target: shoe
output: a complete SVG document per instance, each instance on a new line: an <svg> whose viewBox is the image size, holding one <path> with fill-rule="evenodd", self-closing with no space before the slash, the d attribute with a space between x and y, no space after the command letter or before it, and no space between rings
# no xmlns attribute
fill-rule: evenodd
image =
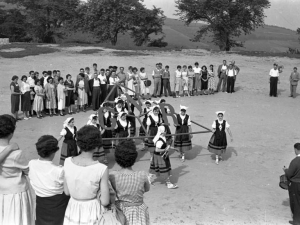
<svg viewBox="0 0 300 225"><path fill-rule="evenodd" d="M153 174L148 174L147 179L148 177L148 182L152 185L154 186L153 182L154 178L155 175Z"/></svg>
<svg viewBox="0 0 300 225"><path fill-rule="evenodd" d="M52 113L51 115L50 113L50 117L53 117Z"/></svg>
<svg viewBox="0 0 300 225"><path fill-rule="evenodd" d="M183 154L182 153L181 162L185 162L185 155Z"/></svg>
<svg viewBox="0 0 300 225"><path fill-rule="evenodd" d="M27 117L30 119L33 117L31 116Z"/></svg>
<svg viewBox="0 0 300 225"><path fill-rule="evenodd" d="M66 116L64 114L60 114L60 116Z"/></svg>
<svg viewBox="0 0 300 225"><path fill-rule="evenodd" d="M29 120L29 118L28 117L24 117L24 120Z"/></svg>
<svg viewBox="0 0 300 225"><path fill-rule="evenodd" d="M179 187L177 185L172 183L169 181L167 181L166 184L168 189L175 189Z"/></svg>
<svg viewBox="0 0 300 225"><path fill-rule="evenodd" d="M37 117L38 119L42 119L42 117L38 116Z"/></svg>

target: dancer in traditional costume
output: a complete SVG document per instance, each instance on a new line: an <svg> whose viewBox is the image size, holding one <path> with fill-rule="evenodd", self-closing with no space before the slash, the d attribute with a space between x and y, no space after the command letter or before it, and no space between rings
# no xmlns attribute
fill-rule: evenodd
<svg viewBox="0 0 300 225"><path fill-rule="evenodd" d="M151 153L153 153L155 150L155 145L153 141L153 137L154 137L157 133L158 128L163 122L161 115L162 114L159 114L160 111L158 106L154 106L152 110L152 112L148 117L146 122L147 126L147 134L150 136L154 136L150 138L146 138L146 145L150 152Z"/></svg>
<svg viewBox="0 0 300 225"><path fill-rule="evenodd" d="M112 130L108 130L104 128L106 128L110 128L112 125L112 120L111 122L112 114L112 113L106 109L104 108L103 111L104 114L103 117L104 126L106 127L102 128L101 126L100 128L102 139L102 141L104 152L104 158L103 162L106 163L107 163L107 154L109 154L111 149L113 148L113 144L111 140L103 140L105 138L112 138L113 135L111 134L113 133ZM108 107L108 104L106 103L105 102L102 106L102 107Z"/></svg>
<svg viewBox="0 0 300 225"><path fill-rule="evenodd" d="M222 154L225 153L227 146L227 141L225 129L226 129L229 134L231 138L231 141L233 141L233 137L231 132L229 128L230 127L229 123L225 120L223 120L224 115L226 111L220 111L216 112L218 119L213 122L212 127L214 131L214 132L209 142L208 146L208 150L216 155L216 164L219 164L219 160L222 160Z"/></svg>
<svg viewBox="0 0 300 225"><path fill-rule="evenodd" d="M183 106L180 105L180 114L177 114L177 120L178 124L176 127L176 134L185 133L190 133L192 132L190 116L186 114L187 107ZM180 159L181 157L183 163L185 160L185 152L192 149L192 141L191 143L192 134L183 134L185 135L181 135L175 136L175 138L174 147L179 149L180 155Z"/></svg>
<svg viewBox="0 0 300 225"><path fill-rule="evenodd" d="M139 132L139 136L146 136L146 130L145 132L144 128L147 130L147 121L149 113L152 112L151 103L153 102L150 100L148 100L144 103L146 107L143 109L143 113L144 119L143 118L142 125L143 123L144 129L141 125ZM144 138L143 143L144 146L142 150L147 150L146 147L146 142Z"/></svg>
<svg viewBox="0 0 300 225"><path fill-rule="evenodd" d="M120 138L129 137L130 137L130 128L131 124L130 123L127 119L127 117L126 119L127 113L123 112L120 114L115 127L116 133L116 137Z"/></svg>
<svg viewBox="0 0 300 225"><path fill-rule="evenodd" d="M62 166L55 165L52 161L55 156L55 153L59 150L58 143L57 139L50 135L43 135L37 140L36 146L37 152L40 158L29 161L29 176L31 185L35 192L36 196L36 224L46 225L63 225L64 217L65 213L69 200L69 196L65 195L64 190L64 171Z"/></svg>
<svg viewBox="0 0 300 225"><path fill-rule="evenodd" d="M154 137L153 142L155 146L155 150L152 158L151 159L149 180L151 184L153 179L155 175L159 176L162 174L167 174L166 184L169 189L174 189L179 187L175 184L171 183L170 179L171 175L171 170L172 172L170 160L168 153L170 147L171 146L167 144L166 136L165 138L166 132L166 130L164 126L159 126L157 130L156 136Z"/></svg>
<svg viewBox="0 0 300 225"><path fill-rule="evenodd" d="M74 118L72 117L70 117L65 120L62 131L60 133L61 137L57 140L60 141L63 136L64 138L64 140L62 145L60 161L60 165L64 165L64 162L67 157L76 156L78 155L76 140L76 135L77 129L75 125L74 127Z"/></svg>

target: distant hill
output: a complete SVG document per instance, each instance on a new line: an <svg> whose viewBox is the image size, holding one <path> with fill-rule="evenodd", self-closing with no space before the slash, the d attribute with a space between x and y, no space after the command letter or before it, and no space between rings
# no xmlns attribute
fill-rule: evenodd
<svg viewBox="0 0 300 225"><path fill-rule="evenodd" d="M280 27L266 25L257 29L249 35L243 35L237 39L243 41L245 48L235 48L231 50L246 51L252 51L281 52L286 52L290 46L290 48L296 48L300 49L300 45L296 31ZM202 48L210 50L218 50L217 46L210 42L211 38L209 36L200 42L194 42L190 41L194 36L199 28L205 24L193 23L187 26L180 20L167 18L163 27L163 31L165 35L165 41L169 43L165 49L183 48L188 49ZM71 35L62 42L94 43L97 40L86 34L77 33L72 35ZM120 35L116 48L127 49L140 49L141 47L134 46L133 42L128 35ZM105 43L101 46L108 47L113 47L109 44Z"/></svg>

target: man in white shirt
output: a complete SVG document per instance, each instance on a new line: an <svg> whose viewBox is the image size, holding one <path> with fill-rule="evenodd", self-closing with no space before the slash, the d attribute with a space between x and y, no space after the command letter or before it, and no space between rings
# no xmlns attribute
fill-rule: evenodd
<svg viewBox="0 0 300 225"><path fill-rule="evenodd" d="M195 74L194 78L193 79L193 88L194 92L193 95L198 95L198 91L200 91L201 87L201 78L200 76L201 72L201 68L199 67L199 63L197 62L196 61L194 65L196 66L193 69L193 70Z"/></svg>
<svg viewBox="0 0 300 225"><path fill-rule="evenodd" d="M154 82L154 91L152 97L157 98L155 97L160 97L161 87L161 83L162 79L163 69L160 68L160 64L158 62L156 65L156 69L153 70L152 75Z"/></svg>
<svg viewBox="0 0 300 225"><path fill-rule="evenodd" d="M31 93L31 106L33 105L35 93L34 89L35 85L35 80L34 71L30 71L29 73L29 77L28 77L26 82L30 85ZM33 110L29 111L30 118L31 116L32 118L33 112Z"/></svg>
<svg viewBox="0 0 300 225"><path fill-rule="evenodd" d="M227 71L226 70L227 82L227 93L233 93L234 91L234 77L236 76L236 72L235 69L234 69L232 64L230 64Z"/></svg>
<svg viewBox="0 0 300 225"><path fill-rule="evenodd" d="M272 69L271 69L269 74L270 78L270 97L275 96L273 97L277 97L277 85L279 82L279 73L280 73L278 69L278 64L276 63L275 62Z"/></svg>
<svg viewBox="0 0 300 225"><path fill-rule="evenodd" d="M217 92L221 91L221 84L222 84L222 92L225 92L225 89L227 81L227 77L226 72L228 68L227 63L227 61L225 60L223 60L223 64L218 67L218 75L219 81L218 83L216 92ZM221 83L223 82L223 84Z"/></svg>

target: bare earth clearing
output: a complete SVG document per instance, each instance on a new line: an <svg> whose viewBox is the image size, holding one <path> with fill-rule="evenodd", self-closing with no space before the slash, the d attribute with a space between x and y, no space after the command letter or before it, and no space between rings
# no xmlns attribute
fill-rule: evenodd
<svg viewBox="0 0 300 225"><path fill-rule="evenodd" d="M110 65L145 67L148 74L152 73L155 63L160 62L171 67L171 72L175 71L177 65L192 65L196 60L202 65L214 64L216 68L225 59L234 60L241 69L236 85L236 93L232 94L220 93L210 96L187 97L176 99L168 97L167 102L172 104L177 111L181 104L189 107L188 112L193 120L209 128L216 118L215 111L220 110L226 110L225 118L230 123L235 142L230 143L223 161L217 166L206 148L211 134L204 134L194 135L193 142L193 150L188 153L186 162L181 163L176 152L171 155L171 162L173 170L173 179L180 187L175 190L170 190L163 184L157 182L151 188L150 192L145 194L145 202L149 207L150 215L152 224L201 224L205 225L214 224L287 224L291 220L288 199L288 192L278 188L279 176L283 174L282 167L289 164L290 160L294 157L293 144L299 141L298 130L300 123L297 115L300 115L300 96L295 99L289 98L289 76L294 66L299 66L299 60L284 58L267 58L249 57L237 55L215 54L201 50L197 51L188 50L180 52L142 52L150 55L132 56L117 56L106 50L91 55L75 54L80 48L71 50L66 48L57 53L14 59L0 59L0 64L2 68L0 90L0 113L10 113L10 94L9 85L14 74L20 76L32 70L38 71L60 69L64 77L68 72L75 77L81 67L90 66L95 62L102 68L106 68ZM43 134L50 134L58 137L65 117L47 117L42 120L34 119L18 122L17 127L13 141L18 143L25 152L28 160L37 158L34 142ZM279 98L271 98L268 94L269 89L268 74L270 69L275 61L286 67L280 78ZM148 171L150 153L139 152L139 157L133 169ZM80 128L86 123L91 111L84 113L75 114L75 125ZM115 170L119 168L114 162L112 154L109 154L109 170ZM194 132L202 129L193 125ZM139 150L141 147L140 142L137 142ZM55 160L58 162L59 151Z"/></svg>

